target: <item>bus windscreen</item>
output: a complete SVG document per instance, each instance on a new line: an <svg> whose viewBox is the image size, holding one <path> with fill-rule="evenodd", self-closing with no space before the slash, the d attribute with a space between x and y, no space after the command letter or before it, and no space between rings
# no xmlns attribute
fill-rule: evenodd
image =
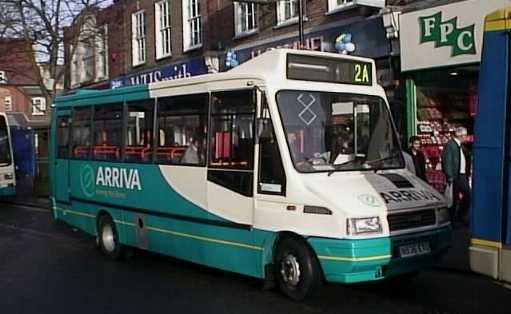
<svg viewBox="0 0 511 314"><path fill-rule="evenodd" d="M4 116L0 116L0 165L9 165L11 162L11 157L9 139L8 134L7 123Z"/></svg>

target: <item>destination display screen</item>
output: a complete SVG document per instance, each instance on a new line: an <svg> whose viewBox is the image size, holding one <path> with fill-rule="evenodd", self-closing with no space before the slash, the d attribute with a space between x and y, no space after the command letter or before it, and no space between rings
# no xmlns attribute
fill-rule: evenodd
<svg viewBox="0 0 511 314"><path fill-rule="evenodd" d="M369 86L373 84L372 69L372 63L348 59L332 58L309 56L288 54L287 59L287 79L314 81L359 85L365 85Z"/></svg>

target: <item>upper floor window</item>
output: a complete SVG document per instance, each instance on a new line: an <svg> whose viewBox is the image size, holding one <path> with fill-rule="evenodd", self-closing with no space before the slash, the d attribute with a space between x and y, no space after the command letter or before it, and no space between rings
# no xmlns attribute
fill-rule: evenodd
<svg viewBox="0 0 511 314"><path fill-rule="evenodd" d="M277 2L277 24L281 24L295 20L299 19L298 18L299 5L298 0L285 0Z"/></svg>
<svg viewBox="0 0 511 314"><path fill-rule="evenodd" d="M107 25L104 25L98 32L95 37L95 74L96 80L103 79L108 79L108 61L107 57L108 55L107 51L108 47L107 45L108 31Z"/></svg>
<svg viewBox="0 0 511 314"><path fill-rule="evenodd" d="M200 9L201 0L183 0L183 38L184 50L188 50L200 47L202 44L202 29Z"/></svg>
<svg viewBox="0 0 511 314"><path fill-rule="evenodd" d="M7 83L7 79L6 72L4 71L0 71L0 83Z"/></svg>
<svg viewBox="0 0 511 314"><path fill-rule="evenodd" d="M331 11L344 7L349 6L354 4L354 1L352 0L329 0L328 3L328 7L329 11Z"/></svg>
<svg viewBox="0 0 511 314"><path fill-rule="evenodd" d="M77 43L69 46L69 52L71 56L70 65L70 71L71 87L77 87L80 83L103 80L108 78L108 51L107 42L108 34L106 25L100 26L96 26L96 21L94 17L88 17L84 22L81 28Z"/></svg>
<svg viewBox="0 0 511 314"><path fill-rule="evenodd" d="M146 59L146 41L145 20L145 16L144 11L140 11L132 14L132 62L133 66L136 66L145 63Z"/></svg>
<svg viewBox="0 0 511 314"><path fill-rule="evenodd" d="M240 35L245 33L249 33L257 29L257 9L256 4L252 3L241 3L235 2L234 5L235 15L235 19L236 35Z"/></svg>
<svg viewBox="0 0 511 314"><path fill-rule="evenodd" d="M7 113L7 111L11 111L13 110L12 107L12 97L10 96L5 96L4 99L4 109Z"/></svg>
<svg viewBox="0 0 511 314"><path fill-rule="evenodd" d="M44 115L46 110L46 99L42 97L35 97L33 98L32 99L32 115Z"/></svg>
<svg viewBox="0 0 511 314"><path fill-rule="evenodd" d="M163 0L155 3L155 13L156 35L156 57L161 58L166 57L171 55L171 25L170 4L170 0Z"/></svg>

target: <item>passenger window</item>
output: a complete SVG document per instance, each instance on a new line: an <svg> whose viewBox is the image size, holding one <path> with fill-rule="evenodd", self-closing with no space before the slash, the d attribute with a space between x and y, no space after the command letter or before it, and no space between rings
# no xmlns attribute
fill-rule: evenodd
<svg viewBox="0 0 511 314"><path fill-rule="evenodd" d="M57 158L63 159L67 159L69 154L69 117L59 117L57 120Z"/></svg>
<svg viewBox="0 0 511 314"><path fill-rule="evenodd" d="M73 115L72 122L73 120L72 135L72 154L73 158L80 159L87 159L90 157L91 143L91 118L92 112L90 107L86 107L82 108L78 108L73 111Z"/></svg>
<svg viewBox="0 0 511 314"><path fill-rule="evenodd" d="M129 162L134 162L145 163L152 162L153 150L153 135L154 101L148 100L147 101L133 102L128 103L128 110L127 127L125 147L125 160Z"/></svg>
<svg viewBox="0 0 511 314"><path fill-rule="evenodd" d="M272 122L269 117L269 113L266 108L265 112L263 128L261 131L259 139L260 148L260 152L259 156L260 164L259 179L258 192L262 194L268 194L285 195L286 179L279 148L274 131Z"/></svg>
<svg viewBox="0 0 511 314"><path fill-rule="evenodd" d="M207 130L208 94L200 94L198 95L180 96L161 98L158 101L158 132L157 137L158 141L157 154L156 158L158 163L165 164L188 165L205 165Z"/></svg>
<svg viewBox="0 0 511 314"><path fill-rule="evenodd" d="M216 93L212 95L212 113L211 117L212 129L211 136L210 163L210 167L245 169L253 169L254 129L255 103L252 89L251 90L235 91Z"/></svg>
<svg viewBox="0 0 511 314"><path fill-rule="evenodd" d="M120 160L122 140L122 117L123 105L119 103L120 104L111 104L95 108L94 119L94 146L92 151L93 159L98 160L113 161Z"/></svg>

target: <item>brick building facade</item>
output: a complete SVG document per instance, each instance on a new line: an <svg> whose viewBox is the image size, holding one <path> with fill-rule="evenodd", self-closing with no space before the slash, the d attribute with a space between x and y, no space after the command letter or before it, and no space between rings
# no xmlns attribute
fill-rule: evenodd
<svg viewBox="0 0 511 314"><path fill-rule="evenodd" d="M284 40L286 46L296 47L298 25L296 0L260 5L234 2L230 0L200 1L190 0L139 0L135 1L117 0L107 9L84 12L82 19L66 31L67 89L88 86L114 87L141 83L145 83L169 77L200 74L223 69L225 53L229 49L245 49L252 46L265 45L271 47L273 42ZM359 5L357 0L305 0L305 35L330 30L330 35L324 43L307 38L306 49L335 51L334 46L335 37L343 32L351 32L349 25L359 23L354 39L360 38L360 48L369 44L381 45L380 50L388 50L382 18L378 14L386 1L372 1L373 5ZM95 22L91 23L96 32L96 37L106 31L105 48L89 44L93 51L77 56L81 52L74 48L83 40L77 40L76 34L83 37L87 16ZM79 66L73 67L74 62L87 58L96 60L88 64L92 68L98 68L98 63L106 62L108 68L107 77L92 75L82 80L73 79L73 75L82 71ZM159 53L158 49L163 49L158 42L158 36L168 36L170 40L168 53ZM363 23L369 19L373 25L362 35ZM377 25L378 40L367 38ZM190 40L194 41L193 32L197 26L199 40L190 45ZM163 67L171 67L160 73L150 73ZM195 65L190 65L185 69L181 66L191 61L196 61ZM137 52L137 45L143 45L143 55ZM365 47L360 53L366 55L371 48ZM107 51L105 61L100 61L104 50ZM368 56L379 58L383 53L376 53ZM192 20L198 16L198 27ZM180 73L181 68L185 72L192 68L191 73ZM130 81L136 74L143 74ZM137 28L138 23L144 25ZM281 46L282 42L274 45Z"/></svg>
<svg viewBox="0 0 511 314"><path fill-rule="evenodd" d="M24 127L44 127L48 126L49 118L49 110L47 110L47 105L48 101L42 93L38 80L40 73L40 69L34 58L32 47L29 43L21 39L0 40L0 110L11 114L11 116L16 117L13 121Z"/></svg>

